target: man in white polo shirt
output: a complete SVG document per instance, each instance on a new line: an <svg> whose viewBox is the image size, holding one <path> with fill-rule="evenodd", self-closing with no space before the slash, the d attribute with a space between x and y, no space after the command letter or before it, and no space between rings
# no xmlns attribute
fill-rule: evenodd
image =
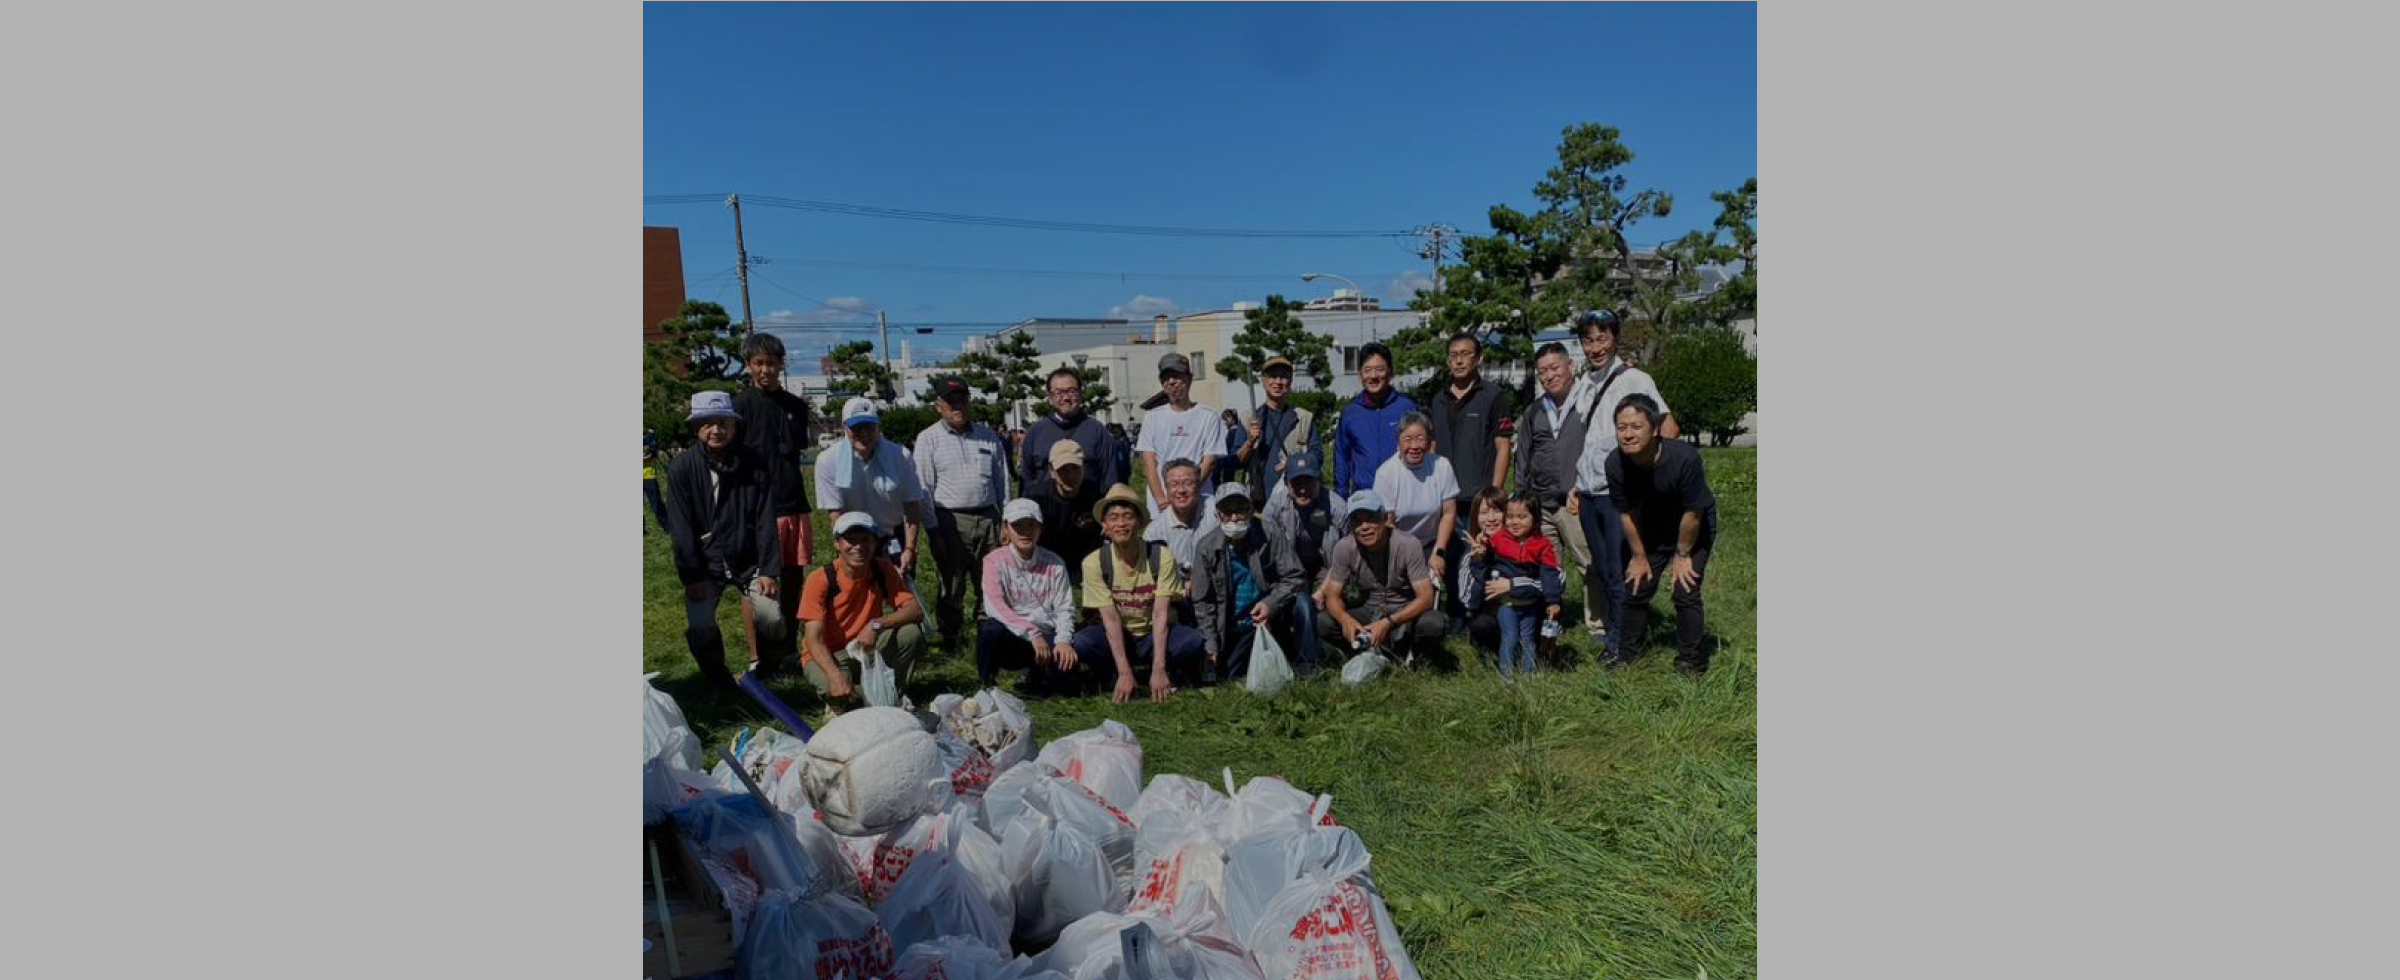
<svg viewBox="0 0 2400 980"><path fill-rule="evenodd" d="M864 511L878 528L877 552L895 561L906 575L913 573L924 522L924 493L914 464L897 444L881 438L879 416L873 404L864 398L853 398L844 404L843 417L848 439L821 452L815 463L816 506L836 522L846 511Z"/></svg>
<svg viewBox="0 0 2400 980"><path fill-rule="evenodd" d="M1212 493L1218 460L1226 455L1226 435L1222 419L1214 408L1191 401L1192 368L1187 357L1180 353L1168 353L1159 359L1159 379L1167 403L1146 412L1136 444L1144 471L1150 512L1157 515L1165 504L1163 467L1172 460L1187 459L1197 464L1201 478L1199 497L1204 500Z"/></svg>
<svg viewBox="0 0 2400 980"><path fill-rule="evenodd" d="M939 584L934 610L944 643L962 649L969 638L964 630L962 607L968 585L977 580L983 557L999 547L1000 507L1008 489L1008 448L999 434L968 416L971 395L966 385L957 378L944 378L933 385L941 421L922 430L916 440L914 459L919 479L933 505L931 543Z"/></svg>

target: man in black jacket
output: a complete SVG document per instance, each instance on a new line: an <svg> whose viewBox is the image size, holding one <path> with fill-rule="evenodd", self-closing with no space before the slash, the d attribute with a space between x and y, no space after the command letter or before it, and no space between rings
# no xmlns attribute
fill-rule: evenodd
<svg viewBox="0 0 2400 980"><path fill-rule="evenodd" d="M695 426L699 450L682 454L670 465L670 533L677 574L684 587L687 622L686 638L704 679L721 689L733 689L734 680L725 662L723 637L715 622L718 603L727 588L740 592L754 669L766 674L780 665L760 651L789 646L792 633L778 598L783 564L774 521L774 481L765 459L735 441L738 416L726 392L696 392L687 422Z"/></svg>
<svg viewBox="0 0 2400 980"><path fill-rule="evenodd" d="M733 409L740 415L737 437L741 445L762 458L773 484L774 524L783 573L777 591L782 618L788 623L794 619L802 583L813 560L812 509L802 468L804 455L815 451L810 435L810 408L804 400L784 387L785 344L773 334L754 332L743 342L742 351L749 384L733 396ZM799 656L790 636L771 647L762 661L778 662Z"/></svg>
<svg viewBox="0 0 2400 980"><path fill-rule="evenodd" d="M1188 587L1198 624L1211 662L1220 665L1220 675L1230 679L1246 674L1256 629L1266 627L1287 650L1297 644L1295 629L1315 630L1314 617L1294 607L1306 585L1305 575L1288 539L1272 534L1257 521L1248 490L1238 482L1220 487L1213 505L1219 522L1199 536Z"/></svg>

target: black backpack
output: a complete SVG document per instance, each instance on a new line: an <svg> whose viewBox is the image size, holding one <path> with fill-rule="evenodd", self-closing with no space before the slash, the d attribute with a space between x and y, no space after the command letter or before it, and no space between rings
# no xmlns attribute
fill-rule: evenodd
<svg viewBox="0 0 2400 980"><path fill-rule="evenodd" d="M1155 541L1145 541L1146 549L1145 556L1146 572L1156 582L1159 560L1159 554L1165 547L1163 543ZM1113 568L1116 563L1112 545L1104 544L1103 548L1107 550L1101 565L1103 585L1113 590L1114 584Z"/></svg>
<svg viewBox="0 0 2400 980"><path fill-rule="evenodd" d="M870 590L881 600L889 601L884 584L884 570L891 567L896 573L896 565L878 556L870 556L869 583ZM833 616L833 604L840 591L840 577L832 562L822 569L828 580L824 601L825 614L829 621Z"/></svg>

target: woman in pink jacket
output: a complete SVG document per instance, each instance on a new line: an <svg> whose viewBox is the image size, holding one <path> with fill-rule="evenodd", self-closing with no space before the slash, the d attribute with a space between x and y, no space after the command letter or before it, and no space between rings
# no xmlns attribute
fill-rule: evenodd
<svg viewBox="0 0 2400 980"><path fill-rule="evenodd" d="M983 687L993 687L1000 669L1029 669L1025 695L1036 695L1054 692L1077 663L1070 639L1074 629L1073 589L1065 563L1054 553L1038 546L1042 531L1041 510L1032 500L1020 498L1009 501L1002 512L1007 531L1003 545L984 556L981 568L982 616L977 634L976 651L979 682Z"/></svg>

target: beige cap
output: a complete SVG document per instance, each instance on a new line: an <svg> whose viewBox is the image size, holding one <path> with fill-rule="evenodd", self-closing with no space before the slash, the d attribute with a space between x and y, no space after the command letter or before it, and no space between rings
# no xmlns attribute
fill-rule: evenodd
<svg viewBox="0 0 2400 980"><path fill-rule="evenodd" d="M1070 465L1083 465L1085 458L1079 444L1071 439L1063 438L1053 444L1048 453L1048 463L1054 469Z"/></svg>

